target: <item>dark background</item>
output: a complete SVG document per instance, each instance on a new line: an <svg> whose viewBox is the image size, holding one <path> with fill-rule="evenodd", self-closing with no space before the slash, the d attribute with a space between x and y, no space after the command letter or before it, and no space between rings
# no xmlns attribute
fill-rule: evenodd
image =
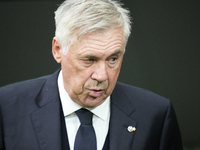
<svg viewBox="0 0 200 150"><path fill-rule="evenodd" d="M183 139L184 150L200 150L200 72L200 0L122 0L127 8L131 9L131 15L133 19L132 30L132 34L128 43L119 80L120 81L147 89L171 99L177 115ZM14 82L33 78L52 73L60 67L54 60L51 53L51 44L55 29L54 24L54 12L62 0L44 0L4 1L0 0L0 78L0 86Z"/></svg>

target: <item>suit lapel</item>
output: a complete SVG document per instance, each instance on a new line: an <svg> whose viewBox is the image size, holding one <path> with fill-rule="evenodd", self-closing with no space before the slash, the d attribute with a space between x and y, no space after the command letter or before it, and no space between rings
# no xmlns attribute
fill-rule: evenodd
<svg viewBox="0 0 200 150"><path fill-rule="evenodd" d="M57 84L57 79L59 71L57 71L57 72L43 79L44 80L45 79L45 83L43 85L42 89L38 95L35 100L39 108L38 110L33 112L30 117L31 117L33 126L35 133L40 149L41 150L61 150L61 144L62 146L61 137L61 119L63 119L60 113L62 110L60 102L59 94Z"/></svg>
<svg viewBox="0 0 200 150"><path fill-rule="evenodd" d="M137 128L137 123L132 117L132 113L134 112L134 108L133 106L128 99L127 95L123 91L118 84L117 84L111 96L111 115L109 132L110 136L109 141L110 139L110 146L109 150L123 149L127 150L131 149L131 148L133 141L134 135L136 131L130 129L132 128L130 127L135 128L133 127ZM128 128L129 126L129 130Z"/></svg>
<svg viewBox="0 0 200 150"><path fill-rule="evenodd" d="M60 114L59 101L57 100L54 101L44 106L37 111L32 114L31 117L33 125L38 142L39 146L41 150L53 150L58 149L56 150L61 150L61 133Z"/></svg>

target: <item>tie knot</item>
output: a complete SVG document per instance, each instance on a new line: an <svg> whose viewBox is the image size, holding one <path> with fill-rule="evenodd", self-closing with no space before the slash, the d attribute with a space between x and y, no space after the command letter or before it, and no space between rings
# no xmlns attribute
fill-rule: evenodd
<svg viewBox="0 0 200 150"><path fill-rule="evenodd" d="M82 125L92 125L92 121L93 113L86 109L82 108L80 109L75 112L77 115Z"/></svg>

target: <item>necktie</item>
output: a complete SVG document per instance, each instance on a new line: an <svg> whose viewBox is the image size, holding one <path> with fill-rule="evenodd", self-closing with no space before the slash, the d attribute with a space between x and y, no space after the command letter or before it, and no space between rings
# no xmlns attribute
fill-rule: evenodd
<svg viewBox="0 0 200 150"><path fill-rule="evenodd" d="M76 111L76 113L79 119L81 124L77 132L75 140L74 150L96 150L97 145L96 142L96 137L94 129L92 125L92 121L93 113L92 113L88 110L83 108Z"/></svg>

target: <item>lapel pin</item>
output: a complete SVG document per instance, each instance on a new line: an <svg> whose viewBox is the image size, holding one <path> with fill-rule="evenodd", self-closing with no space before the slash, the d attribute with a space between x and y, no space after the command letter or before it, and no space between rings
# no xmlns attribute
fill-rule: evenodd
<svg viewBox="0 0 200 150"><path fill-rule="evenodd" d="M131 126L128 126L127 130L130 132L136 131L136 128Z"/></svg>

